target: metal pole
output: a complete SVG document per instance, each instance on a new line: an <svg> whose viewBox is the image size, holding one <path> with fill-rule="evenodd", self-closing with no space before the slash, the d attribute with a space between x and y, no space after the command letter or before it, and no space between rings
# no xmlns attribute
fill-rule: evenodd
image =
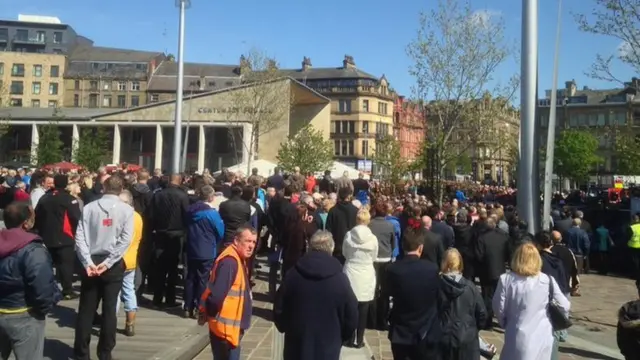
<svg viewBox="0 0 640 360"><path fill-rule="evenodd" d="M186 8L190 6L190 0L176 0L176 5L180 7L179 24L178 55L177 54L178 66L177 85L176 96L175 113L174 134L172 164L172 170L175 174L180 172L180 155L182 135L182 118L183 88L184 66L184 52L185 12Z"/></svg>
<svg viewBox="0 0 640 360"><path fill-rule="evenodd" d="M523 17L521 64L521 113L520 136L521 150L520 155L518 181L518 213L520 218L528 222L530 232L534 233L537 227L535 223L534 204L535 198L531 198L534 191L533 177L539 175L534 172L535 150L535 125L536 95L536 74L537 70L538 46L537 24L538 20L538 0L523 0L522 19Z"/></svg>
<svg viewBox="0 0 640 360"><path fill-rule="evenodd" d="M551 93L549 119L548 120L548 131L546 149L545 171L542 220L542 226L543 230L550 230L550 219L551 209L552 187L553 165L554 158L555 138L556 117L557 109L557 90L559 66L559 59L562 15L561 17L562 0L558 0L558 10L556 36L554 61L552 89Z"/></svg>
<svg viewBox="0 0 640 360"><path fill-rule="evenodd" d="M181 169L183 172L186 171L186 164L188 147L189 137L190 123L191 117L193 89L191 89L189 101L189 109L186 129L184 139L183 145L181 165Z"/></svg>

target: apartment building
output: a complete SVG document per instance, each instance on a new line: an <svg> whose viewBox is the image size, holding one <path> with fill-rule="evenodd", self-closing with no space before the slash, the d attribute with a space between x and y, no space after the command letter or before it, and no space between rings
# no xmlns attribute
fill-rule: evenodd
<svg viewBox="0 0 640 360"><path fill-rule="evenodd" d="M64 102L64 107L87 108L130 108L148 104L147 90L150 76L165 58L163 53L110 48L91 46L78 46L69 54L68 63L64 76L64 87L65 91Z"/></svg>
<svg viewBox="0 0 640 360"><path fill-rule="evenodd" d="M65 54L72 50L77 44L91 44L90 40L78 35L70 25L64 24L56 17L25 15L19 15L17 20L0 20L0 59L3 52L41 53L58 54Z"/></svg>
<svg viewBox="0 0 640 360"><path fill-rule="evenodd" d="M556 107L556 136L564 129L575 128L587 130L593 133L599 140L598 155L604 160L592 170L593 177L616 174L616 159L614 149L616 131L622 131L640 137L640 98L637 93L640 88L640 79L632 78L624 87L609 89L591 89L585 85L579 90L575 80L566 81L564 88L558 89ZM538 146L543 149L546 145L550 110L552 105L550 100L551 90L546 90L546 97L538 100L538 124L540 130L538 134Z"/></svg>
<svg viewBox="0 0 640 360"><path fill-rule="evenodd" d="M385 76L377 77L357 68L353 57L346 54L340 67L329 67L317 68L313 67L310 58L304 56L301 68L297 69L282 69L283 74L287 75L305 84L319 93L331 99L331 130L330 137L334 144L335 155L336 159L346 164L367 172L372 171L372 164L369 160L375 151L376 140L385 135L393 135L394 100L395 94L390 88L388 81Z"/></svg>
<svg viewBox="0 0 640 360"><path fill-rule="evenodd" d="M426 135L426 125L425 110L423 105L419 103L409 101L403 96L398 96L394 102L394 111L393 130L394 136L400 143L402 159L409 161L415 161L417 157L421 153L421 149L424 143Z"/></svg>

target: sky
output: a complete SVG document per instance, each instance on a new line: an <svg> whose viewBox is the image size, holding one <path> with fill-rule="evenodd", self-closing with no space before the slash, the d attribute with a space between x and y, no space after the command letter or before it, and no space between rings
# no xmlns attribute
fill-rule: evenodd
<svg viewBox="0 0 640 360"><path fill-rule="evenodd" d="M399 93L411 97L415 81L408 70L412 62L406 54L406 46L416 35L420 11L429 10L438 3L434 0L401 0L392 2L381 0L331 0L302 2L291 0L246 0L242 1L194 0L186 13L185 62L237 64L241 55L254 47L277 59L282 68L300 68L303 56L310 57L314 67L340 67L345 54L353 56L358 68L377 76L385 75ZM0 19L17 19L18 14L55 16L71 26L80 34L93 40L95 45L102 46L176 53L178 38L178 10L173 0L110 0L106 2L94 0L0 0ZM597 54L615 54L620 44L614 39L579 32L573 13L590 13L594 0L563 0L562 29L559 78L560 86L564 86L564 81L575 79L578 87L611 88L617 84L592 79L585 75ZM539 91L551 88L557 13L557 0L540 0L539 21ZM521 0L469 0L474 10L492 16L500 16L504 20L507 37L519 42L521 31ZM506 80L520 71L519 64L512 60L500 67L494 78ZM619 63L614 69L618 76L625 79L632 77L632 70Z"/></svg>

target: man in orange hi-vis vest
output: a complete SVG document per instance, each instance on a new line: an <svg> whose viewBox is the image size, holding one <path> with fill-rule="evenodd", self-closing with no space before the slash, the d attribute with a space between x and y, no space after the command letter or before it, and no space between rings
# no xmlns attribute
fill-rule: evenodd
<svg viewBox="0 0 640 360"><path fill-rule="evenodd" d="M234 235L232 243L223 250L217 258L212 269L208 285L201 297L199 312L199 325L208 323L210 334L210 342L214 360L240 360L240 342L243 334L249 328L252 314L252 299L250 282L248 277L247 262L251 257L256 245L257 231L248 226L237 229Z"/></svg>

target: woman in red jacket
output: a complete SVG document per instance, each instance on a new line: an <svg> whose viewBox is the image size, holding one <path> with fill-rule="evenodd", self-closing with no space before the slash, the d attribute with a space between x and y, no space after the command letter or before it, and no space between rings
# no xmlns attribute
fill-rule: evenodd
<svg viewBox="0 0 640 360"><path fill-rule="evenodd" d="M27 201L31 200L29 195L26 191L26 187L25 183L21 181L17 181L15 186L16 190L14 194L14 200L17 201Z"/></svg>

